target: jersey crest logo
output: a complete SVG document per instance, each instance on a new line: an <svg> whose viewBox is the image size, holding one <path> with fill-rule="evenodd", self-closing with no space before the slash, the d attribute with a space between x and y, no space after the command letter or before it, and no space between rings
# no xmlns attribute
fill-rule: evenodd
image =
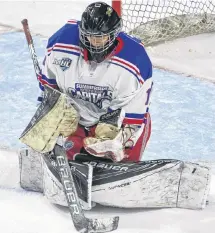
<svg viewBox="0 0 215 233"><path fill-rule="evenodd" d="M53 64L58 65L59 65L62 70L64 71L68 69L71 65L72 61L70 58L65 58L59 59L59 60L55 58Z"/></svg>
<svg viewBox="0 0 215 233"><path fill-rule="evenodd" d="M77 99L81 99L85 101L90 102L97 106L98 108L102 109L104 103L111 102L112 98L112 91L108 89L110 88L107 86L98 86L89 84L79 83L75 83L75 87L74 88L70 87L68 89L68 94L73 98Z"/></svg>

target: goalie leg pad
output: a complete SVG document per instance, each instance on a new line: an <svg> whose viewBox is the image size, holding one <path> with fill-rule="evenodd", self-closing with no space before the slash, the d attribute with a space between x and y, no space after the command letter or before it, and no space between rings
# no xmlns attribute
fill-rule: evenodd
<svg viewBox="0 0 215 233"><path fill-rule="evenodd" d="M211 174L210 169L199 164L186 162L175 160L157 160L145 161L137 163L112 163L103 159L103 161L96 160L92 155L93 160L90 161L85 154L80 162L85 163L78 166L82 166L83 171L78 168L73 169L73 173L85 174L86 176L81 183L76 183L78 191L78 186L88 192L81 192L84 194L81 198L87 203L85 209L91 208L91 201L97 203L107 206L111 206L127 208L137 208L141 207L152 208L160 208L173 207L195 209L202 209L205 207L209 191ZM41 155L33 151L20 153L20 168L20 182L22 187L29 190L40 191L44 189L45 194L51 202L66 206L66 201L60 181L46 161L42 159L43 163L41 167ZM93 168L93 177L92 190L90 188L92 180L92 166ZM85 165L91 165L87 171ZM92 191L92 198L89 194ZM73 179L77 181L76 177ZM49 164L53 163L49 161ZM32 158L34 156L37 158Z"/></svg>
<svg viewBox="0 0 215 233"><path fill-rule="evenodd" d="M211 177L210 171L207 167L187 162L183 164L183 167L180 179L178 195L177 202L177 207L184 208L188 208L192 209L194 207L193 206L200 209L204 208L206 205L208 194L209 194Z"/></svg>
<svg viewBox="0 0 215 233"><path fill-rule="evenodd" d="M21 149L19 152L20 178L20 186L24 189L29 191L33 191L42 192L51 203L58 204L63 206L67 206L67 202L56 166L56 162L51 158L51 154L42 154L35 151L29 148L25 149ZM91 201L92 181L93 167L88 164L83 164L78 162L70 161L70 165L72 170L74 180L79 199L83 209L87 210L91 209L95 205Z"/></svg>
<svg viewBox="0 0 215 233"><path fill-rule="evenodd" d="M62 186L59 174L56 167L56 161L47 156L42 155L43 173L43 183L44 195L48 198L50 202L64 206L68 205L65 194L63 190L63 186ZM81 205L84 210L90 210L92 207L91 197L92 183L92 177L93 169L91 165L87 165L80 163L72 161L68 161L71 168L74 181L76 189L79 199Z"/></svg>
<svg viewBox="0 0 215 233"><path fill-rule="evenodd" d="M43 192L43 171L40 153L28 148L24 149L21 149L18 153L19 158L20 178L20 185L22 188L30 191Z"/></svg>
<svg viewBox="0 0 215 233"><path fill-rule="evenodd" d="M124 167L117 166L117 164L113 165L111 171L102 172L93 177L93 182L92 199L93 201L103 205L113 206L127 208L143 207L150 208L160 208L173 207L193 209L202 209L205 207L210 185L210 169L204 166L198 164L174 160L168 162L168 160L145 161L138 165L134 166L124 164ZM98 168L102 166L102 163L91 162L94 166ZM123 173L122 168L125 170L124 175L124 179L120 179ZM111 169L110 164L107 169ZM113 176L110 178L110 173ZM119 171L113 171L117 169Z"/></svg>

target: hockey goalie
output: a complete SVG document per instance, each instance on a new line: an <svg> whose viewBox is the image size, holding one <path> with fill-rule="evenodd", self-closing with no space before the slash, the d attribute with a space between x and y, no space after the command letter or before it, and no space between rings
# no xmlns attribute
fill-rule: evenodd
<svg viewBox="0 0 215 233"><path fill-rule="evenodd" d="M20 183L22 187L28 190L43 192L52 203L67 205L57 164L57 157L63 154L67 158L81 205L85 209L90 209L97 203L108 206L113 206L126 208L145 207L174 207L196 209L201 209L205 207L210 184L210 172L208 168L195 163L186 162L173 159L166 159L142 161L142 155L150 136L151 128L151 121L149 112L150 96L152 88L152 64L142 44L137 40L121 32L122 22L115 11L108 4L98 2L89 5L84 12L80 21L70 20L48 40L47 53L43 63L44 67L39 79L42 95L38 98L41 102L34 116L20 137L21 141L29 147L20 151Z"/></svg>

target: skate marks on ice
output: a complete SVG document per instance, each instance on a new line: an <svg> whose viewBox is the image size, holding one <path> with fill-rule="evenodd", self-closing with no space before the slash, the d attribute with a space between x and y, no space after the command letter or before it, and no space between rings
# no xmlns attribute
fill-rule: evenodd
<svg viewBox="0 0 215 233"><path fill-rule="evenodd" d="M215 146L215 132L212 130L215 126L215 119L214 115L215 105L214 101L215 95L215 84L206 81L202 81L197 78L187 77L156 69L154 69L153 78L154 78L154 82L152 98L152 103L150 107L150 111L152 116L152 134L144 156L144 158L151 159L174 158L189 161L200 160L211 161L215 162L214 156Z"/></svg>
<svg viewBox="0 0 215 233"><path fill-rule="evenodd" d="M32 117L36 110L37 98L40 92L37 79L36 80L32 61L30 57L29 52L24 33L22 32L8 32L0 35L0 113L0 122L2 123L0 129L0 149L17 149L22 145L18 140L21 133ZM45 44L40 37L33 37L36 44L36 48L40 63L41 65L44 54Z"/></svg>
<svg viewBox="0 0 215 233"><path fill-rule="evenodd" d="M0 34L6 33L9 32L20 32L23 30L19 29L16 29L18 28L9 25L0 23Z"/></svg>
<svg viewBox="0 0 215 233"><path fill-rule="evenodd" d="M1 229L3 233L42 233L46 232L59 233L75 233L76 231L70 218L68 208L51 204L42 194L38 193L25 191L19 187L18 158L16 152L0 151L0 207ZM203 210L167 209L124 209L105 207L98 205L90 211L85 211L86 217L92 218L99 217L109 217L119 215L120 217L119 229L113 232L120 233L191 233L202 232L211 233L215 227L215 175L212 175L211 189L209 197L209 205Z"/></svg>

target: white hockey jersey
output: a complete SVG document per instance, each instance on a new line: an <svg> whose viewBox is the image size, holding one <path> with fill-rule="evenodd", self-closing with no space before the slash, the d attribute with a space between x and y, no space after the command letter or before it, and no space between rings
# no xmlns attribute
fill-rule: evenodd
<svg viewBox="0 0 215 233"><path fill-rule="evenodd" d="M144 115L148 110L150 99L150 95L152 87L152 64L141 42L133 38L122 32L118 36L117 40L119 41L117 49L114 55L101 63L97 64L87 61L84 50L79 47L79 36L78 21L74 20L69 20L66 25L49 38L47 48L47 53L44 60L42 73L39 77L40 84L40 89L44 91L44 85L47 84L54 88L58 88L72 98L76 107L77 107L80 115L80 124L87 127L94 125L98 122L100 116L112 110L122 108L125 113L124 123L129 124L142 125L144 121ZM37 99L42 101L42 96Z"/></svg>

